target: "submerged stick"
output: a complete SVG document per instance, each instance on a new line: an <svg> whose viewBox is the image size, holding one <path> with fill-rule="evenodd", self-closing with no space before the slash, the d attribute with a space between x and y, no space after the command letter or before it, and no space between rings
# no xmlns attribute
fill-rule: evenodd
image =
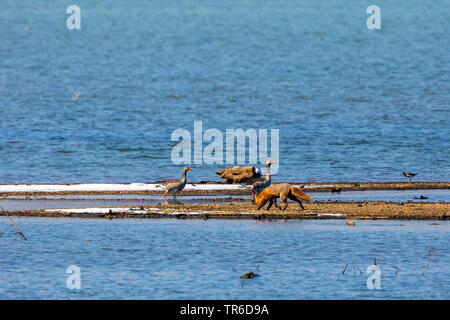
<svg viewBox="0 0 450 320"><path fill-rule="evenodd" d="M359 267L358 263L356 260L355 265L357 269L360 273L361 275L363 273Z"/></svg>
<svg viewBox="0 0 450 320"><path fill-rule="evenodd" d="M1 238L9 229L10 225L8 225L8 227L4 230L6 231L3 231L0 235Z"/></svg>
<svg viewBox="0 0 450 320"><path fill-rule="evenodd" d="M343 275L347 269L348 265L347 263L343 271L342 272Z"/></svg>
<svg viewBox="0 0 450 320"><path fill-rule="evenodd" d="M429 250L428 255L428 262L424 270L421 275L423 276L424 274L428 269L431 262L431 255L435 254L437 253L430 251L432 250Z"/></svg>
<svg viewBox="0 0 450 320"><path fill-rule="evenodd" d="M27 239L24 234L23 234L19 228L14 222L10 216L8 215L7 211L4 210L3 207L0 206L0 209L4 212L11 222L16 228L18 232L24 239L24 240L28 240Z"/></svg>

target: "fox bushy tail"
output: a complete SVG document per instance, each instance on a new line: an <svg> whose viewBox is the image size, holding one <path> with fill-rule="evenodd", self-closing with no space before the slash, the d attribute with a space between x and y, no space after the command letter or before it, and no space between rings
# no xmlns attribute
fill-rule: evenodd
<svg viewBox="0 0 450 320"><path fill-rule="evenodd" d="M296 187L292 186L291 185L290 190L291 194L297 197L310 203L312 203L312 201L311 197L306 194L300 189Z"/></svg>

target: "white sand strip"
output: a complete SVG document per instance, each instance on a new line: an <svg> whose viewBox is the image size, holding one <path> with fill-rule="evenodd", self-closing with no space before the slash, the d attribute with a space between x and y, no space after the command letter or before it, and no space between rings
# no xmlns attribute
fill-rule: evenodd
<svg viewBox="0 0 450 320"><path fill-rule="evenodd" d="M38 192L45 192L49 193L54 192L106 192L141 191L164 191L162 185L154 183L150 184L142 183L132 183L128 184L71 184L67 185L57 184L33 184L11 185L0 185L0 193L4 193L21 192L25 193ZM248 190L249 186L246 187L242 185L214 184L187 184L184 190L199 191L216 191L239 190ZM304 189L325 189L335 187L331 184L329 185L308 185L304 186Z"/></svg>
<svg viewBox="0 0 450 320"><path fill-rule="evenodd" d="M92 213L105 214L110 212L134 212L132 208L77 208L75 209L48 209L44 211L49 212L56 212L75 213Z"/></svg>
<svg viewBox="0 0 450 320"><path fill-rule="evenodd" d="M336 187L336 185L330 184L328 185L305 185L302 187L306 190L307 189L327 189ZM352 185L342 185L339 187L352 187ZM293 185L296 187L300 188L303 185Z"/></svg>
<svg viewBox="0 0 450 320"><path fill-rule="evenodd" d="M334 217L341 217L345 216L344 214L336 213L314 213L308 212L306 213L304 214L306 215L313 216L317 216Z"/></svg>
<svg viewBox="0 0 450 320"><path fill-rule="evenodd" d="M0 185L0 193L23 192L99 192L132 191L162 191L164 190L160 184L132 183L130 184L81 184L59 185L56 184L52 185L37 184L23 185ZM245 187L238 185L208 184L187 184L184 190L196 190L200 191L207 190L245 190Z"/></svg>
<svg viewBox="0 0 450 320"><path fill-rule="evenodd" d="M110 212L115 213L123 213L125 212L129 214L146 214L150 213L159 214L164 214L163 212L159 212L157 208L148 208L143 210L140 208L132 208L126 207L122 208L112 207L113 208L105 207L95 207L91 208L86 208L64 209L48 209L44 211L49 212L56 212L75 213L106 214Z"/></svg>
<svg viewBox="0 0 450 320"><path fill-rule="evenodd" d="M193 212L169 212L166 214L171 215L200 215L207 214L210 212L202 211L197 211Z"/></svg>

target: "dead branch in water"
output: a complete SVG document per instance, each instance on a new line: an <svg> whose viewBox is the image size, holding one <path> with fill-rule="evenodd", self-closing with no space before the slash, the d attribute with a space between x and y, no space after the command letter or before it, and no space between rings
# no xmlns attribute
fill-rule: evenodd
<svg viewBox="0 0 450 320"><path fill-rule="evenodd" d="M1 211L3 211L9 219L11 222L16 228L18 232L24 239L24 240L28 240L27 239L20 229L19 228L14 222L10 216L8 215L7 211L4 210L3 207L0 206Z"/></svg>
<svg viewBox="0 0 450 320"><path fill-rule="evenodd" d="M430 251L432 250L429 250L428 255L428 261L426 266L424 270L421 275L423 276L424 274L428 269L431 262L431 255L433 255L437 253Z"/></svg>
<svg viewBox="0 0 450 320"><path fill-rule="evenodd" d="M5 230L5 232L4 230L1 234L0 232L0 237L2 237L9 229L10 225L8 225L8 226Z"/></svg>
<svg viewBox="0 0 450 320"><path fill-rule="evenodd" d="M360 274L364 274L363 273L359 267L358 262L356 261L354 262L355 270L356 268L358 270ZM355 271L356 274L356 270Z"/></svg>
<svg viewBox="0 0 450 320"><path fill-rule="evenodd" d="M343 275L347 269L348 265L347 263L343 271L342 272Z"/></svg>

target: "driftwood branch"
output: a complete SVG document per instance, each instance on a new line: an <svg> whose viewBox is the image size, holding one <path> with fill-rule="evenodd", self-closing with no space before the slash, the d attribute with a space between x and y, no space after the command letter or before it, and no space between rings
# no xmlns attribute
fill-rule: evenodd
<svg viewBox="0 0 450 320"><path fill-rule="evenodd" d="M347 269L348 265L347 263L343 271L342 272L343 275Z"/></svg>
<svg viewBox="0 0 450 320"><path fill-rule="evenodd" d="M428 261L426 266L424 270L421 275L423 276L428 269L430 265L431 261L431 256L437 253L430 251L432 250L429 250L428 255Z"/></svg>
<svg viewBox="0 0 450 320"><path fill-rule="evenodd" d="M11 222L16 228L18 232L24 239L24 240L28 240L27 239L20 229L19 228L14 222L10 216L8 215L7 211L4 210L3 207L0 206L1 211L3 211L9 219Z"/></svg>

